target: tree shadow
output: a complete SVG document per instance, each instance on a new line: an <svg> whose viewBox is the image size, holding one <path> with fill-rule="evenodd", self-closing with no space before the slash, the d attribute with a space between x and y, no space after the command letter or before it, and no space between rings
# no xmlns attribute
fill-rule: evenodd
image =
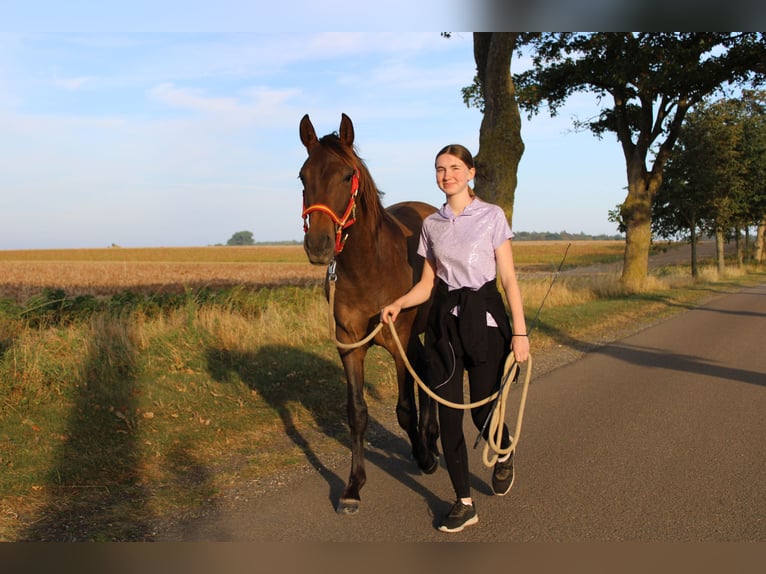
<svg viewBox="0 0 766 574"><path fill-rule="evenodd" d="M599 348L595 353L609 356L623 362L671 371L697 374L762 386L766 386L766 379L763 372L753 371L722 365L698 356L667 352L662 349L636 346L617 342Z"/></svg>
<svg viewBox="0 0 766 574"><path fill-rule="evenodd" d="M689 373L695 373L762 386L766 386L766 380L762 372L740 369L719 364L699 356L675 353L659 348L631 345L621 341L595 342L573 337L561 329L541 324L541 328L560 346L579 352L607 355L623 362L643 366L650 366L667 370ZM703 308L696 305L676 304L665 300L667 306L675 306L696 311L739 315L749 317L761 317L762 313L746 311L736 311L714 307L709 305Z"/></svg>
<svg viewBox="0 0 766 574"><path fill-rule="evenodd" d="M45 485L50 497L40 517L25 533L25 539L32 541L102 541L145 540L150 528L143 518L148 494L140 481L136 442L136 398L139 393L136 382L136 358L129 321L101 317L93 321L93 330L88 353L83 366L83 380L75 388L65 434L65 442L56 454Z"/></svg>
<svg viewBox="0 0 766 574"><path fill-rule="evenodd" d="M300 448L307 461L327 481L329 502L335 507L345 488L345 480L316 451L305 425L299 424L294 414L295 405L299 405L311 414L319 432L343 445L349 451L348 460L350 464L350 445L346 411L346 384L345 373L339 364L319 357L315 354L291 347L279 345L266 345L253 352L242 352L212 347L207 350L207 367L211 377L220 382L235 382L235 377L255 391L278 413L285 432L291 441ZM376 445L374 449L367 448L365 454L367 460L415 491L419 491L427 498L437 500L413 478L421 474L410 454L411 447L406 437L397 435L371 415L365 437L367 441Z"/></svg>
<svg viewBox="0 0 766 574"><path fill-rule="evenodd" d="M8 318L4 316L4 307L9 307L13 308L11 312L15 315L17 311L12 304L9 303L8 300L0 298L0 361L2 361L9 350L13 347L15 342L18 337L21 328L18 322L15 318Z"/></svg>

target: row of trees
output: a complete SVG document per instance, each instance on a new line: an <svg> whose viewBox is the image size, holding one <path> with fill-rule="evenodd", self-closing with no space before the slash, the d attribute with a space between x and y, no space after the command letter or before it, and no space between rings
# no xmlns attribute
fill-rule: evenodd
<svg viewBox="0 0 766 574"><path fill-rule="evenodd" d="M617 234L613 235L604 234L596 235L585 234L584 232L576 233L571 233L566 231L554 232L519 231L514 233L514 241L576 241L621 240L625 238Z"/></svg>
<svg viewBox="0 0 766 574"><path fill-rule="evenodd" d="M757 228L755 261L763 262L766 224L766 91L744 90L740 97L704 103L691 112L680 132L678 143L665 169L665 177L653 204L652 227L655 234L665 238L682 237L691 241L692 253L692 275L697 275L696 245L699 235L715 235L717 243L719 268L724 267L723 246L726 240L736 239L739 262L743 262L751 228Z"/></svg>
<svg viewBox="0 0 766 574"><path fill-rule="evenodd" d="M694 107L723 90L742 87L759 88L766 80L766 40L761 32L690 32L684 33L474 33L474 53L477 69L474 84L462 90L465 102L483 109L475 186L479 194L504 206L508 219L512 220L517 167L524 150L520 125L520 109L534 117L545 106L553 116L572 94L583 92L593 93L596 105L592 118L575 120L575 128L591 131L596 137L613 134L622 148L626 166L627 195L620 207L620 219L625 228L626 242L622 280L627 287L640 288L648 275L648 259L652 236L652 208L663 181L664 172L687 115ZM514 53L523 50L532 55L532 68L519 74L511 74L511 60Z"/></svg>

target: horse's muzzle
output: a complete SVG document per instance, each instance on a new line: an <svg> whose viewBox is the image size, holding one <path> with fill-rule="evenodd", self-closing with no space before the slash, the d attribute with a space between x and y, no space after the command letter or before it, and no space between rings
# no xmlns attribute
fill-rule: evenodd
<svg viewBox="0 0 766 574"><path fill-rule="evenodd" d="M335 245L333 236L323 233L318 233L312 234L309 230L304 237L304 249L311 264L316 265L328 265L333 258Z"/></svg>

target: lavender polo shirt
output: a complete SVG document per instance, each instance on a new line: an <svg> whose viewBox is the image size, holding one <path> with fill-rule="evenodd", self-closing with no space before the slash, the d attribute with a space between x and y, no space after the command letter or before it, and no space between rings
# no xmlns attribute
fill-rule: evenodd
<svg viewBox="0 0 766 574"><path fill-rule="evenodd" d="M512 238L513 234L502 209L497 205L485 202L476 197L457 217L446 203L435 213L426 218L422 228L418 253L435 264L437 277L445 282L450 290L466 287L476 290L497 277L495 251L504 241ZM494 326L494 320L488 317L489 324Z"/></svg>

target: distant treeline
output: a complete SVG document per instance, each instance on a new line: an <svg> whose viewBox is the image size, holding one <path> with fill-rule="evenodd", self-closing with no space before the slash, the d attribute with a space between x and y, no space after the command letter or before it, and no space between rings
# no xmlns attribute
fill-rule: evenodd
<svg viewBox="0 0 766 574"><path fill-rule="evenodd" d="M514 241L552 241L563 240L561 241L616 240L622 241L625 239L624 235L617 234L611 235L604 234L598 235L590 235L582 232L578 233L570 233L565 231L555 232L535 232L522 231L518 232L514 232ZM272 245L302 245L301 241L290 240L288 241L257 242L254 244L263 246Z"/></svg>
<svg viewBox="0 0 766 574"><path fill-rule="evenodd" d="M520 231L514 233L514 241L537 241L570 240L625 240L624 236L619 234L609 235L604 234L598 235L590 235L582 232L575 234L564 231L558 232L534 232Z"/></svg>

